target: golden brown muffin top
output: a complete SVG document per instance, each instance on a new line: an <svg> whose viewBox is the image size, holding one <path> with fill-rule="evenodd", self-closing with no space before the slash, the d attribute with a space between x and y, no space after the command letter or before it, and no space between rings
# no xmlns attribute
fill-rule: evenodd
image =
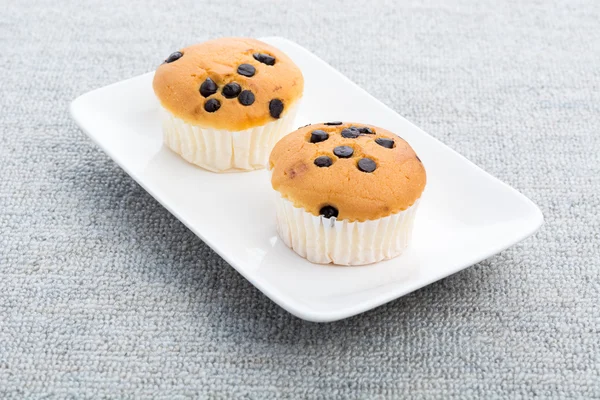
<svg viewBox="0 0 600 400"><path fill-rule="evenodd" d="M413 205L423 192L426 182L425 168L409 144L398 136L384 129L365 124L334 122L305 126L287 135L276 144L270 156L270 168L272 172L272 186L284 197L313 215L336 216L338 220L361 221L379 219L404 210Z"/></svg>
<svg viewBox="0 0 600 400"><path fill-rule="evenodd" d="M218 129L237 131L263 125L277 119L302 96L304 81L301 71L283 52L261 41L248 38L220 38L187 47L171 54L156 71L153 82L153 88L163 107L179 118L191 124Z"/></svg>

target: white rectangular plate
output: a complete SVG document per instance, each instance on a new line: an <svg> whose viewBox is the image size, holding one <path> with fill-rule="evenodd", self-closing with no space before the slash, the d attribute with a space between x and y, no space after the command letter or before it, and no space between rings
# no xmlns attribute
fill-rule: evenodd
<svg viewBox="0 0 600 400"><path fill-rule="evenodd" d="M148 192L246 278L272 300L291 313L303 319L320 322L333 321L364 312L459 271L497 253L534 233L544 220L537 206L519 192L498 180L397 114L309 51L283 38L271 37L262 39L287 53L302 69L305 79L305 95L296 125L336 120L348 120L372 124L396 132L413 146L427 169L428 181L416 220L413 240L406 252L398 258L373 265L356 267L339 267L312 264L297 255L278 239L275 228L273 196L267 171L221 174L211 173L189 164L163 146L158 104L151 87L153 72L81 95L71 105L71 114L80 127L116 162Z"/></svg>

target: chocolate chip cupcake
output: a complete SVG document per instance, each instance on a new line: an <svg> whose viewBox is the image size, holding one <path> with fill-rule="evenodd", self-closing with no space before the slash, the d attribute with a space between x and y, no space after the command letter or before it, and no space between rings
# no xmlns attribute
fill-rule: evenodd
<svg viewBox="0 0 600 400"><path fill-rule="evenodd" d="M209 170L217 172L235 169L242 170L265 168L271 150L276 142L291 129L303 91L304 80L301 71L285 54L270 45L254 39L242 38L222 38L191 46L172 53L157 70L154 77L153 88L162 106L164 139L167 146L190 162Z"/></svg>
<svg viewBox="0 0 600 400"><path fill-rule="evenodd" d="M398 136L382 128L354 123L331 122L303 127L288 135L278 142L271 153L269 165L272 172L272 186L278 193L276 203L278 233L286 245L311 262L350 265L368 264L398 256L405 248L410 240L416 210L426 183L426 174L424 166L409 144Z"/></svg>

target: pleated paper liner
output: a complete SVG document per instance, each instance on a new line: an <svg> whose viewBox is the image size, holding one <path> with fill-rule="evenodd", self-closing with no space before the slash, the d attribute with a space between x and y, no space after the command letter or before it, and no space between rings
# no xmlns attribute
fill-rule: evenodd
<svg viewBox="0 0 600 400"><path fill-rule="evenodd" d="M162 120L165 144L188 162L214 172L223 172L229 170L250 170L261 169L267 166L270 153L276 142L294 129L293 123L299 107L299 99L280 118L261 126L239 131L232 131L207 128L189 124L173 115L161 107Z"/></svg>
<svg viewBox="0 0 600 400"><path fill-rule="evenodd" d="M278 233L287 246L303 257L314 263L326 264L331 263L342 265L357 265L368 264L396 257L407 247L412 235L414 220L418 206L419 200L406 210L379 219L360 222L350 222L346 220L328 219L321 216L315 216L301 208L295 207L293 203L277 194L276 202L277 224Z"/></svg>

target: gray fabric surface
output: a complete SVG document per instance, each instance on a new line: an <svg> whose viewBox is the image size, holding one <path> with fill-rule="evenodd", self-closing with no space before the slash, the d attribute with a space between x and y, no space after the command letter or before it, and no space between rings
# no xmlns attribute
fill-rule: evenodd
<svg viewBox="0 0 600 400"><path fill-rule="evenodd" d="M547 1L437 0L288 3L262 0L248 3L141 1L124 6L113 0L88 3L45 1L1 3L0 23L0 140L0 398L186 398L496 398L600 398L600 1ZM156 202L86 138L68 116L68 103L80 93L152 70L169 53L180 46L223 35L283 35L307 47L403 115L539 204L547 221L541 230L533 237L465 271L363 315L332 324L313 324L296 319L268 300Z"/></svg>

